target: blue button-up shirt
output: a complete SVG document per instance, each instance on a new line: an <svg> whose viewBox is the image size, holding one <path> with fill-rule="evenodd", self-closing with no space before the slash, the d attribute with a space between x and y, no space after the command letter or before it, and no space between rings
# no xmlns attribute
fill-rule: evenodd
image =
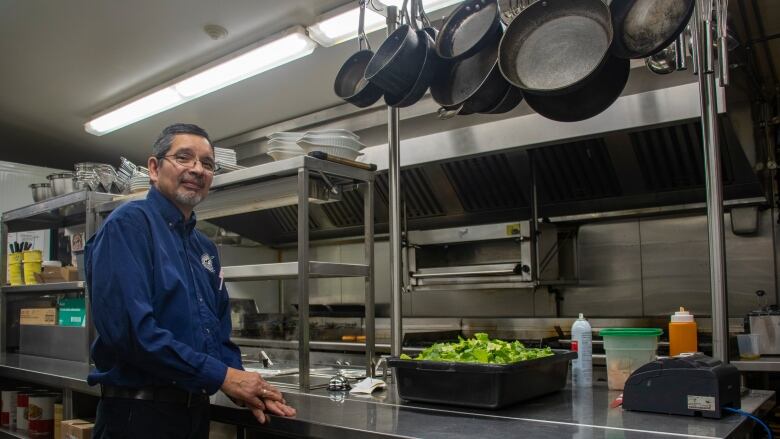
<svg viewBox="0 0 780 439"><path fill-rule="evenodd" d="M102 384L135 388L150 386L176 386L191 392L213 394L222 386L228 367L241 369L240 351L230 340L231 324L228 294L220 275L221 269L215 245L195 228L195 215L185 222L182 211L153 187L145 200L133 201L120 207L109 216L97 234L88 242L85 252L86 278L90 294L93 320L98 334L90 352L97 368L88 377L89 385Z"/></svg>

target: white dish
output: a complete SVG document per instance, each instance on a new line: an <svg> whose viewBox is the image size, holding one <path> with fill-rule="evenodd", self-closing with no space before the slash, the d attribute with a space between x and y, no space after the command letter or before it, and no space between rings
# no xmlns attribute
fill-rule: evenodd
<svg viewBox="0 0 780 439"><path fill-rule="evenodd" d="M348 159L355 160L361 153L356 150L351 148L333 145L320 145L301 141L299 144L306 154L316 151L320 151L331 155Z"/></svg>
<svg viewBox="0 0 780 439"><path fill-rule="evenodd" d="M270 150L266 153L270 156L276 161L284 160L304 155L304 151L297 151L275 150Z"/></svg>
<svg viewBox="0 0 780 439"><path fill-rule="evenodd" d="M365 145L358 141L351 138L345 137L323 136L306 136L297 143L302 146L303 142L314 145L327 146L333 146L351 149L355 151L359 151L366 147Z"/></svg>

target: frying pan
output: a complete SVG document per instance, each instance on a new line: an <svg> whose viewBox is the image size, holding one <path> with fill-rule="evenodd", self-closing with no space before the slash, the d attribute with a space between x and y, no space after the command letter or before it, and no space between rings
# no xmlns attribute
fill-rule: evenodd
<svg viewBox="0 0 780 439"><path fill-rule="evenodd" d="M385 94L385 100L386 104L392 107L406 107L412 105L417 102L422 98L434 79L437 71L443 62L436 53L434 40L436 33L436 29L432 27L426 16L422 6L421 0L411 0L412 4L412 11L410 23L415 30L421 45L425 46L425 51L423 63L416 80L411 88L406 95L395 95L388 93ZM425 27L422 29L418 28L416 19L419 16Z"/></svg>
<svg viewBox="0 0 780 439"><path fill-rule="evenodd" d="M364 32L365 0L361 0L358 37L360 50L349 58L341 67L336 77L334 84L334 91L337 96L346 101L358 107L367 107L374 104L382 95L382 91L379 87L365 79L365 71L368 64L375 54L371 49L367 38Z"/></svg>
<svg viewBox="0 0 780 439"><path fill-rule="evenodd" d="M670 45L685 28L693 12L695 0L613 0L610 7L615 35L612 51L614 55L622 58L631 59L645 58L658 52Z"/></svg>
<svg viewBox="0 0 780 439"><path fill-rule="evenodd" d="M365 78L379 87L386 93L396 96L406 96L414 87L426 57L426 45L421 42L417 32L407 23L398 27L382 44L366 67ZM405 0L403 11L405 16L407 1Z"/></svg>
<svg viewBox="0 0 780 439"><path fill-rule="evenodd" d="M474 55L468 58L457 61L445 69L441 73L431 85L431 92L433 99L444 109L439 112L440 118L448 118L457 114L461 115L488 111L496 107L505 96L510 85L502 76L498 67L498 49L499 41L496 37L492 42Z"/></svg>
<svg viewBox="0 0 780 439"><path fill-rule="evenodd" d="M522 90L526 98L529 94L546 95L565 95L587 85L605 64L613 38L613 34L609 8L600 0L546 0L536 2L521 11L513 20L507 29L501 42L499 63L502 74L511 83Z"/></svg>
<svg viewBox="0 0 780 439"><path fill-rule="evenodd" d="M609 107L620 95L628 80L630 69L630 60L619 58L613 55L609 55L604 65L593 78L588 85L565 95L543 95L525 94L526 101L531 108L539 114L549 119L562 122L573 122L588 119L600 113Z"/></svg>
<svg viewBox="0 0 780 439"><path fill-rule="evenodd" d="M436 39L436 49L439 56L443 59L452 60L463 59L473 55L490 43L501 30L501 22L497 0L466 0L453 11L446 19Z"/></svg>

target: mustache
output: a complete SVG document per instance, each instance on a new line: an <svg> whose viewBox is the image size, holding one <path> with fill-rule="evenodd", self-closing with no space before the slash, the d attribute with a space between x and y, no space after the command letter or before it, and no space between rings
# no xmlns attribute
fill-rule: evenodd
<svg viewBox="0 0 780 439"><path fill-rule="evenodd" d="M199 186L205 186L205 180L203 176L191 175L189 176L184 176L179 179L180 183L186 183L195 184Z"/></svg>

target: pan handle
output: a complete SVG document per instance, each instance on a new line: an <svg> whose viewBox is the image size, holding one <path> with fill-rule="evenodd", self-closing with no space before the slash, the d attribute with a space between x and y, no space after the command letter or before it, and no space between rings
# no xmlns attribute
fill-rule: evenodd
<svg viewBox="0 0 780 439"><path fill-rule="evenodd" d="M684 29L678 37L675 43L675 62L676 70L680 71L687 70L687 54L686 33Z"/></svg>
<svg viewBox="0 0 780 439"><path fill-rule="evenodd" d="M359 21L358 32L359 50L361 51L365 49L371 50L370 46L369 41L365 33L364 20L365 22L365 16L366 0L358 0L359 4Z"/></svg>
<svg viewBox="0 0 780 439"><path fill-rule="evenodd" d="M716 0L716 17L718 29L717 37L719 56L719 70L720 76L719 80L721 86L725 86L729 85L729 64L728 43L727 38L728 32L728 28L727 24L728 20L728 0Z"/></svg>
<svg viewBox="0 0 780 439"><path fill-rule="evenodd" d="M419 0L411 0L411 14L408 20L411 27L416 31L420 29L417 21L419 17Z"/></svg>
<svg viewBox="0 0 780 439"><path fill-rule="evenodd" d="M452 118L459 114L462 109L463 105L462 104L455 107L445 108L447 107L440 107L437 111L437 117L441 120L447 120Z"/></svg>

